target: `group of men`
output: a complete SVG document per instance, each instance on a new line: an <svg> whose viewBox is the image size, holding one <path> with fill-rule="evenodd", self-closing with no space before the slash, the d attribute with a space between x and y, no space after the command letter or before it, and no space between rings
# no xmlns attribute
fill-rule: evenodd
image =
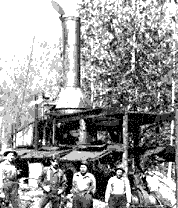
<svg viewBox="0 0 178 208"><path fill-rule="evenodd" d="M43 196L38 206L40 208L45 208L48 203L51 202L53 208L57 208L61 207L61 199L62 195L65 195L65 192L68 185L67 177L59 165L59 159L54 156L51 159L51 163L50 167L44 167L42 172L38 180L38 185L43 191ZM93 197L96 191L96 181L95 176L88 171L88 165L87 161L82 161L80 165L80 169L78 173L74 173L73 177L71 194L73 195L72 206L74 208L93 208ZM8 150L4 152L5 161L0 164L0 187L1 191L5 196L5 202L9 203L10 202L14 208L20 207L20 201L19 197L18 192L19 185L18 178L19 173L15 166L14 161L17 156L17 152L13 150ZM124 175L124 169L120 166L116 166L116 175L110 178L108 182L105 194L105 201L106 205L110 208L123 207L129 207L131 202L131 190L129 180ZM102 184L98 185L102 187Z"/></svg>

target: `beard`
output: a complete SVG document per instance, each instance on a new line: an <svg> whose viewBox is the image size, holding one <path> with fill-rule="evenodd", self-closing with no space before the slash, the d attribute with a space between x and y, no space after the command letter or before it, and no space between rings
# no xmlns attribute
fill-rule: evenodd
<svg viewBox="0 0 178 208"><path fill-rule="evenodd" d="M81 175L85 175L87 171L83 172L82 170Z"/></svg>
<svg viewBox="0 0 178 208"><path fill-rule="evenodd" d="M9 159L8 161L12 164L14 165L15 163L15 159Z"/></svg>
<svg viewBox="0 0 178 208"><path fill-rule="evenodd" d="M58 169L58 165L54 165L53 167L54 169Z"/></svg>
<svg viewBox="0 0 178 208"><path fill-rule="evenodd" d="M122 178L122 175L117 175L118 180L119 179Z"/></svg>

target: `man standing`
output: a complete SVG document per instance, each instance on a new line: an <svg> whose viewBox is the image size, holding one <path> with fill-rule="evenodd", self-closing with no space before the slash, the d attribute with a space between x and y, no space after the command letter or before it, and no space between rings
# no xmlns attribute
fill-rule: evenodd
<svg viewBox="0 0 178 208"><path fill-rule="evenodd" d="M88 165L87 161L82 161L80 167L80 172L75 173L73 177L72 188L71 192L73 195L73 208L93 208L93 196L96 190L96 180L93 174L89 173L88 170Z"/></svg>
<svg viewBox="0 0 178 208"><path fill-rule="evenodd" d="M19 184L18 181L18 171L15 165L15 160L18 155L17 152L11 149L9 149L5 151L3 155L5 157L5 161L3 161L0 165L0 188L2 193L4 193L5 197L5 201L7 207L11 202L13 208L19 208L20 206L20 199L18 193Z"/></svg>
<svg viewBox="0 0 178 208"><path fill-rule="evenodd" d="M116 169L116 176L111 177L108 182L105 195L105 201L109 206L109 208L122 208L129 207L131 202L131 191L130 184L128 178L127 178L123 176L125 172L122 166L117 166Z"/></svg>
<svg viewBox="0 0 178 208"><path fill-rule="evenodd" d="M51 200L52 206L52 208L56 208L60 207L61 201L61 193L62 195L65 191L67 187L67 179L64 173L59 167L57 157L55 157L54 154L51 160L51 165L52 166L43 168L42 174L41 175L38 180L38 186L42 188L44 193L44 195L41 201L40 200L39 208L44 208Z"/></svg>

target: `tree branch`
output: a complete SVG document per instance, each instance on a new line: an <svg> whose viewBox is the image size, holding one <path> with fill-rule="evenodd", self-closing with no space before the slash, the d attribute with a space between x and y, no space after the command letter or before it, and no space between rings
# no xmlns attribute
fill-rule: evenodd
<svg viewBox="0 0 178 208"><path fill-rule="evenodd" d="M17 111L17 115L16 122L18 122L18 118L19 119L22 112L23 105L25 100L26 90L28 83L28 78L30 70L30 66L33 54L33 48L35 39L35 35L33 38L33 40L32 47L29 59L28 66L27 70L26 77L24 80L24 87L22 96L22 100L21 105L18 112Z"/></svg>

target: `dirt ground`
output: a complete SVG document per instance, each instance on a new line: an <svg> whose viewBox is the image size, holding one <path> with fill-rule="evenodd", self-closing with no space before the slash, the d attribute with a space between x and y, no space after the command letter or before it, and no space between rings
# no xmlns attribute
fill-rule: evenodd
<svg viewBox="0 0 178 208"><path fill-rule="evenodd" d="M38 206L38 204L43 194L43 192L41 190L37 189L36 190L31 188L31 189L29 188L27 189L20 189L19 191L20 199L21 197L22 208L37 208ZM94 199L94 208L104 208L106 207L105 203L98 200ZM66 206L66 208L71 208L72 206L71 200L69 199L71 199L71 195L68 195L69 200ZM50 204L49 204L45 207L47 208L51 208Z"/></svg>

